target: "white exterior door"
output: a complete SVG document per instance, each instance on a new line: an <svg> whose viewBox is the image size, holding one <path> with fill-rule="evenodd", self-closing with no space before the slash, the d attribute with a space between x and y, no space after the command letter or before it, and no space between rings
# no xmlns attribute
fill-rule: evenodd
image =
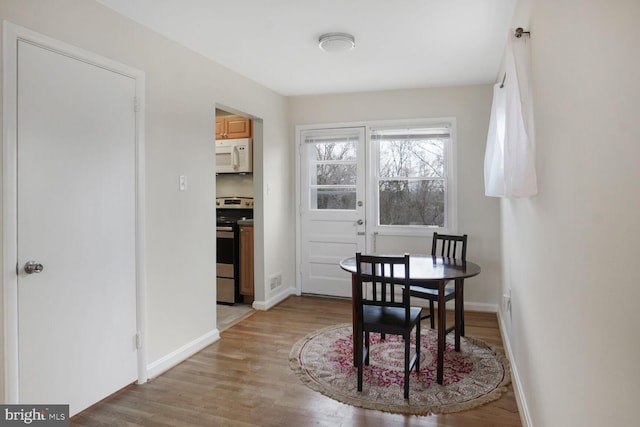
<svg viewBox="0 0 640 427"><path fill-rule="evenodd" d="M354 256L357 251L365 252L365 131L362 127L314 130L302 130L300 136L300 252L301 293L305 293L346 297L351 297L351 276L339 268L339 261L344 258Z"/></svg>
<svg viewBox="0 0 640 427"><path fill-rule="evenodd" d="M75 414L137 379L136 320L136 146L135 79L20 39L17 49L17 181L18 337L19 403L51 403L70 404L70 414ZM42 272L28 274L23 267L29 260L43 266Z"/></svg>

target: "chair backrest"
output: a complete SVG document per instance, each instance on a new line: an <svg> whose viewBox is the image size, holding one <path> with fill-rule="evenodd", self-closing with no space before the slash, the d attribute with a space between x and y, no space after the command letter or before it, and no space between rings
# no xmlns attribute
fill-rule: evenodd
<svg viewBox="0 0 640 427"><path fill-rule="evenodd" d="M439 256L463 260L466 261L466 251L467 235L448 235L435 233L434 231L432 245L432 256Z"/></svg>
<svg viewBox="0 0 640 427"><path fill-rule="evenodd" d="M409 254L400 256L364 255L358 252L356 256L357 277L357 294L354 301L359 319L363 320L364 306L401 307L405 308L406 320L409 324L410 314L410 300L409 296L410 284L409 275L404 273L409 271Z"/></svg>

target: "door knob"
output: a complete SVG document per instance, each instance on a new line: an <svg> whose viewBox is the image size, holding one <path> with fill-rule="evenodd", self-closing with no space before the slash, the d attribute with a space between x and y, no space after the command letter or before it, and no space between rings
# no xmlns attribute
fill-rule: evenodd
<svg viewBox="0 0 640 427"><path fill-rule="evenodd" d="M34 261L28 261L24 266L24 272L28 274L39 273L43 271L43 265Z"/></svg>
<svg viewBox="0 0 640 427"><path fill-rule="evenodd" d="M360 218L357 222L358 225L363 225L364 223L365 222L361 219Z"/></svg>

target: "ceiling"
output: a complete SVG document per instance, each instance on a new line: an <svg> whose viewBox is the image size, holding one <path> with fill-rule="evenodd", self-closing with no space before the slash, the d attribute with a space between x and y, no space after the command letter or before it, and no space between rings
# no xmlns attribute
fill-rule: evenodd
<svg viewBox="0 0 640 427"><path fill-rule="evenodd" d="M517 0L159 0L96 0L101 3L234 71L283 95L289 96L311 94L369 91L492 83L497 76ZM324 52L318 48L318 36L331 32L344 32L352 34L356 41L355 49L345 52Z"/></svg>

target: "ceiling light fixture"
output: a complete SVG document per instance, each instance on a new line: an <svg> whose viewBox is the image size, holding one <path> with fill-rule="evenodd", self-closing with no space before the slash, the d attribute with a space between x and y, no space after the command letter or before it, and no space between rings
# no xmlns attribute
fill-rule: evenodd
<svg viewBox="0 0 640 427"><path fill-rule="evenodd" d="M345 33L327 33L320 36L318 40L319 42L319 48L324 51L331 52L339 52L351 50L355 47L355 39L352 35Z"/></svg>

